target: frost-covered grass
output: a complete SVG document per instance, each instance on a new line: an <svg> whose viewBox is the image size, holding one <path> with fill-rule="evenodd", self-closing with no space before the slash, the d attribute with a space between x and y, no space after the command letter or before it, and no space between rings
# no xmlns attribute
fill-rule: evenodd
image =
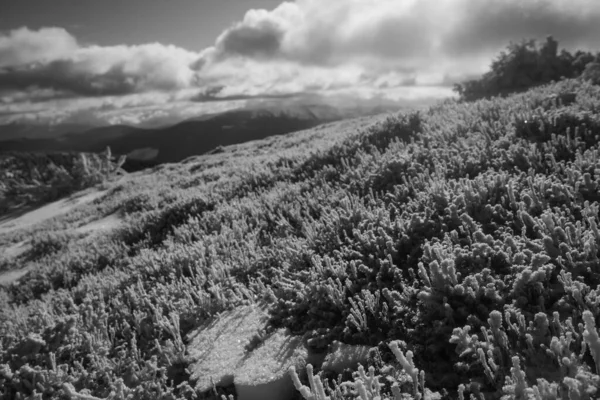
<svg viewBox="0 0 600 400"><path fill-rule="evenodd" d="M187 372L186 335L218 312L263 300L270 304L270 330L286 328L307 338L309 347L320 350L335 342L378 347L368 364L347 382L330 382L323 376L325 391L332 399L413 396L454 398L589 399L598 398L600 347L596 325L600 324L599 196L600 87L574 81L566 81L512 97L461 104L451 100L420 113L392 116L370 127L367 120L340 123L324 128L246 144L134 175L114 185L102 199L39 228L45 235L37 244L31 273L0 293L0 398L67 398L70 391L106 398L172 399L211 396L196 392ZM69 227L82 218L118 213L123 219L122 228L91 241L77 237L52 237L53 230ZM563 104L547 100L551 94L576 93L575 103ZM30 231L0 238L0 244L24 239ZM309 382L294 382L304 384L303 394L311 393Z"/></svg>

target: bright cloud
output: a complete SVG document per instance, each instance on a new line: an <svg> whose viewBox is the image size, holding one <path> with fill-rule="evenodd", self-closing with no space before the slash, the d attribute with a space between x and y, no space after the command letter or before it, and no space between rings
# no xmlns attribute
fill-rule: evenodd
<svg viewBox="0 0 600 400"><path fill-rule="evenodd" d="M13 31L4 36L0 35L0 68L5 67L16 67L34 62L41 62L46 63L61 59L69 56L79 48L76 39L63 29L59 28L44 28L37 31L32 31L26 28L21 28Z"/></svg>
<svg viewBox="0 0 600 400"><path fill-rule="evenodd" d="M119 95L157 90L171 91L192 87L195 74L191 67L200 55L174 46L166 46L158 43L135 46L81 46L73 36L63 29L55 28L45 28L37 31L21 28L0 37L0 90L20 91L33 88L50 89L83 96Z"/></svg>
<svg viewBox="0 0 600 400"><path fill-rule="evenodd" d="M211 54L213 62L222 63L226 59L243 57L262 61L266 59L274 61L287 60L303 66L324 66L332 68L343 68L350 65L385 74L393 72L406 78L415 78L415 83L444 83L444 77L455 72L457 67L465 74L479 73L489 65L491 57L509 42L533 37L540 38L552 34L568 47L593 48L600 34L600 3L593 0L536 0L532 1L508 0L328 0L326 4L318 0L299 0L284 3L274 10L250 10L243 20L225 31L217 40Z"/></svg>

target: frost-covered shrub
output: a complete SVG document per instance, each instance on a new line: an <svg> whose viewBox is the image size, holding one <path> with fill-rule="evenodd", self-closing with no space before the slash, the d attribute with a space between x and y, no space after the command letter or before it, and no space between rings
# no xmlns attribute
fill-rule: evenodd
<svg viewBox="0 0 600 400"><path fill-rule="evenodd" d="M124 211L123 229L90 241L79 238L48 252L19 284L0 290L0 398L35 396L34 390L44 398L77 396L186 399L201 398L186 373L185 335L219 312L256 301L268 304L271 320L264 334L282 326L303 337L312 351L325 351L333 341L375 347L367 365L332 381L315 366L308 380L297 370L301 395L339 398L444 398L526 399L597 398L599 385L597 339L600 314L599 234L600 176L597 112L600 108L600 88L588 82L567 80L512 97L464 103L448 100L422 113L391 118L358 130L310 131L248 144L157 169L120 183L99 203L44 228L68 229L83 215ZM565 102L551 98L556 93L575 93ZM231 393L231 388L216 388L216 394ZM28 240L26 229L16 237ZM0 234L2 244L14 241Z"/></svg>
<svg viewBox="0 0 600 400"><path fill-rule="evenodd" d="M121 167L125 161L124 155L116 161L111 153L109 147L103 154L88 153L10 153L0 156L0 200L0 215L16 208L34 205L55 200L68 195L75 191L80 190L106 182L121 172Z"/></svg>

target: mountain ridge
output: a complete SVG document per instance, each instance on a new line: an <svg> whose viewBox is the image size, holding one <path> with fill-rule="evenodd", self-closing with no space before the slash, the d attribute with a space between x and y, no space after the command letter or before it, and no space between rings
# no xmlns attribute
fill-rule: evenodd
<svg viewBox="0 0 600 400"><path fill-rule="evenodd" d="M203 154L221 146L230 145L311 128L321 124L341 120L355 116L376 114L397 108L389 105L381 105L369 107L337 107L314 101L306 103L299 102L265 103L257 102L246 107L190 118L169 126L158 128L144 128L122 124L96 127L79 132L66 133L57 137L19 138L0 141L0 150L5 151L32 152L61 151L100 152L109 146L114 154L128 155L129 159L125 167L134 170L147 166L180 161L190 156Z"/></svg>

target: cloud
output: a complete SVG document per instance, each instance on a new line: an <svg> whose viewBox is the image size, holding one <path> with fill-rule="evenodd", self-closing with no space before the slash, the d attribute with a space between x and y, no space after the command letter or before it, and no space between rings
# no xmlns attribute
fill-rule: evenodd
<svg viewBox="0 0 600 400"><path fill-rule="evenodd" d="M85 97L76 99L68 98L56 98L43 101L25 101L0 104L0 125L19 121L40 124L88 124L97 125L120 124L124 123L149 127L172 124L194 117L208 113L215 113L243 106L244 101L224 101L200 103L189 100L198 92L189 90L184 90L172 93L159 92L99 97Z"/></svg>
<svg viewBox="0 0 600 400"><path fill-rule="evenodd" d="M243 21L238 23L232 28L225 31L217 40L217 44L218 54L227 55L232 55L247 56L255 58L269 58L275 56L280 51L281 43L285 30L278 21L271 17L270 13L264 10L251 10L246 15Z"/></svg>
<svg viewBox="0 0 600 400"><path fill-rule="evenodd" d="M414 72L434 73L441 77L453 69L457 61L461 61L470 73L479 72L489 64L489 58L512 41L531 37L542 38L551 33L567 46L592 47L600 34L600 3L594 0L530 0L329 0L326 7L320 0L298 0L284 3L272 11L258 10L249 11L241 22L226 30L217 40L214 47L214 59L221 63L223 59L245 56L257 59L288 60L304 65L330 66L359 65L364 67L398 71L406 75Z"/></svg>
<svg viewBox="0 0 600 400"><path fill-rule="evenodd" d="M84 46L62 28L45 28L35 31L23 28L0 34L0 91L20 91L44 89L75 96L104 96L198 88L201 93L210 87L223 86L223 96L240 96L273 95L372 84L374 90L404 86L446 86L452 81L484 72L493 56L509 42L531 37L540 38L551 34L568 47L592 48L600 34L600 4L595 0L529 0L328 0L326 7L321 0L298 0L284 2L273 10L251 10L238 22L219 35L213 47L197 52L157 43L134 46Z"/></svg>
<svg viewBox="0 0 600 400"><path fill-rule="evenodd" d="M505 47L508 42L531 38L542 38L548 35L552 35L559 40L561 45L570 48L581 48L598 50L597 40L600 36L600 3L593 0L535 0L531 1L505 0L474 1L461 0L464 11L453 16L451 33L444 40L444 49L448 55L458 57Z"/></svg>
<svg viewBox="0 0 600 400"><path fill-rule="evenodd" d="M159 44L104 46L84 45L63 28L44 28L37 31L23 28L0 34L0 113L19 113L21 108L42 110L49 115L53 106L77 112L85 108L116 115L122 109L162 106L174 113L166 104L202 103L259 98L283 98L310 93L353 93L366 98L379 95L395 98L441 97L450 95L452 83L476 76L486 71L493 57L511 41L552 35L566 48L597 50L600 33L600 2L595 0L357 0L297 0L283 2L272 10L249 10L241 20L222 32L215 40L214 45L200 52ZM153 108L151 112L129 114L132 120L158 114Z"/></svg>
<svg viewBox="0 0 600 400"><path fill-rule="evenodd" d="M46 28L36 31L22 28L0 37L0 90L12 90L19 91L31 88L51 89L82 96L119 95L152 91L172 91L192 87L196 72L191 68L200 55L174 46L166 46L158 43L134 46L80 46L68 32L58 28Z"/></svg>
<svg viewBox="0 0 600 400"><path fill-rule="evenodd" d="M43 28L38 31L32 31L24 27L22 28L10 31L7 35L0 35L0 68L5 67L12 67L27 64L34 62L51 62L62 58L67 57L77 50L79 46L75 38L62 28Z"/></svg>

